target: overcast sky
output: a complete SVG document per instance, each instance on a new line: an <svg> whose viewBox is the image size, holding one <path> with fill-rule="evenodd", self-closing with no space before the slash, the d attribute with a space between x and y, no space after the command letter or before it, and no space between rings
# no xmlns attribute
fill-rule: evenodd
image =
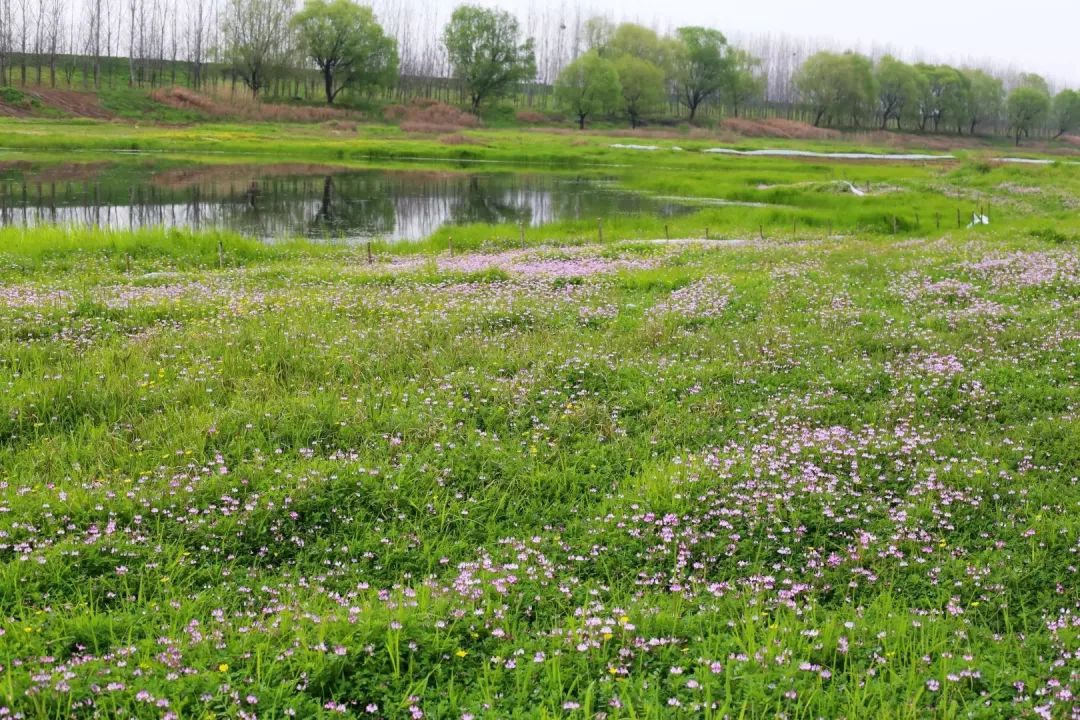
<svg viewBox="0 0 1080 720"><path fill-rule="evenodd" d="M687 24L709 25L730 34L772 32L834 41L842 44L887 45L904 50L905 55L957 61L992 59L1000 66L1015 64L1021 69L1037 72L1080 85L1080 0L857 0L633 0L583 0L584 4L620 20L636 19L646 24L667 28ZM523 14L528 7L574 7L574 3L560 0L489 0L485 3Z"/></svg>

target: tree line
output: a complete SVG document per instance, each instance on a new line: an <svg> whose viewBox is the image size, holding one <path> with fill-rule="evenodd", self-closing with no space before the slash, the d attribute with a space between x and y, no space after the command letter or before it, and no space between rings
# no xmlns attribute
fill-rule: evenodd
<svg viewBox="0 0 1080 720"><path fill-rule="evenodd" d="M819 52L807 60L795 74L794 82L803 100L812 109L814 126L823 124L861 127L875 121L882 130L892 124L901 129L975 135L981 129L1008 128L1017 142L1041 129L1050 129L1055 138L1076 130L1080 124L1080 94L1067 88L1052 96L1048 80L1034 73L1021 74L1007 93L1004 81L983 70L922 63L910 65L888 55L875 62L857 53Z"/></svg>
<svg viewBox="0 0 1080 720"><path fill-rule="evenodd" d="M528 10L523 19L501 10L462 4L442 23L436 0L375 0L375 7L344 0L307 0L298 10L294 0L5 0L0 0L0 84L135 85L243 85L253 96L319 98L325 102L404 99L420 96L467 104L475 113L499 98L509 98L517 106L564 112L584 128L591 119L623 120L634 128L645 122L710 121L723 116L785 117L836 128L884 128L965 134L1008 132L1018 141L1033 135L1053 137L1074 131L1080 123L1080 95L1067 88L1053 94L1050 83L1039 75L925 63L909 64L887 53L877 56L815 48L783 38L755 38L737 44L713 27L682 27L666 32L634 23L617 23L574 7Z"/></svg>

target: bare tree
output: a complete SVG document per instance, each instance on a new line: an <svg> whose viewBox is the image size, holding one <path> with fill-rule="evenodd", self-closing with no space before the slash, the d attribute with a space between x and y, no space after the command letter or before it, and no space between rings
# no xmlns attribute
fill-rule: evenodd
<svg viewBox="0 0 1080 720"><path fill-rule="evenodd" d="M49 70L49 80L50 86L56 88L56 66L58 50L62 40L62 19L65 10L63 0L43 0L44 9L41 23L43 27L43 51L46 56ZM40 69L39 71L39 84L40 82Z"/></svg>
<svg viewBox="0 0 1080 720"><path fill-rule="evenodd" d="M30 27L33 22L32 15L32 6L30 0L18 0L19 20L19 51L20 75L21 83L24 87L27 82L28 41L29 37Z"/></svg>
<svg viewBox="0 0 1080 720"><path fill-rule="evenodd" d="M202 86L203 65L205 60L206 50L207 18L207 5L206 0L192 0L189 4L189 10L186 34L187 42L187 55L190 66L190 83L196 90Z"/></svg>
<svg viewBox="0 0 1080 720"><path fill-rule="evenodd" d="M0 0L0 84L7 84L7 77L8 63L11 50L12 34L11 30L13 13L12 15L11 0Z"/></svg>

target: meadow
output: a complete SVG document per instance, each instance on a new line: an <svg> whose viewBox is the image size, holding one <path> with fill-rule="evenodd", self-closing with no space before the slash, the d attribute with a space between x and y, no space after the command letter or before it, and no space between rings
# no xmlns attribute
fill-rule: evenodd
<svg viewBox="0 0 1080 720"><path fill-rule="evenodd" d="M14 718L1059 718L1080 717L1080 254L1077 169L1067 164L1024 167L966 155L947 163L854 163L617 151L609 138L544 135L536 154L572 156L640 192L766 204L709 207L681 219L605 218L602 242L591 222L529 230L479 225L444 229L423 243L372 248L285 241L267 244L225 233L0 229L0 718ZM202 158L217 130L135 129L127 141ZM289 138L280 149L358 164L378 139ZM8 122L0 136L48 157L59 135ZM523 133L475 132L489 161L510 155ZM87 158L122 140L111 125L86 125ZM452 147L413 139L415 153L453 163ZM386 163L403 162L410 139L389 139ZM957 228L988 207L992 225Z"/></svg>

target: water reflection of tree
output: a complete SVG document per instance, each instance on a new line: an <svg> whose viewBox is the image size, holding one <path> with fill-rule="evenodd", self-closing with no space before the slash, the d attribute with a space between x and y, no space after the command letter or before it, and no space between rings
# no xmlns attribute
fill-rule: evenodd
<svg viewBox="0 0 1080 720"><path fill-rule="evenodd" d="M456 224L481 223L489 224L531 222L533 202L543 193L514 186L490 177L469 176L465 183L458 183L459 188L456 194L456 201L450 213L451 220Z"/></svg>
<svg viewBox="0 0 1080 720"><path fill-rule="evenodd" d="M370 236L391 239L423 238L448 223L523 223L538 225L561 219L580 219L665 210L654 202L637 195L603 188L592 182L556 176L501 173L470 175L447 173L384 171L346 171L336 174L259 176L255 166L249 175L234 170L225 176L177 186L150 182L151 175L131 172L103 173L91 181L28 182L15 176L0 180L0 222L6 225L66 224L111 227L161 226L203 228L220 227L268 239L300 235L312 238L359 237Z"/></svg>
<svg viewBox="0 0 1080 720"><path fill-rule="evenodd" d="M309 223L304 223L305 235L312 237L354 236L358 235L375 236L391 236L397 225L392 195L385 190L374 175L327 175L323 180L316 210Z"/></svg>

